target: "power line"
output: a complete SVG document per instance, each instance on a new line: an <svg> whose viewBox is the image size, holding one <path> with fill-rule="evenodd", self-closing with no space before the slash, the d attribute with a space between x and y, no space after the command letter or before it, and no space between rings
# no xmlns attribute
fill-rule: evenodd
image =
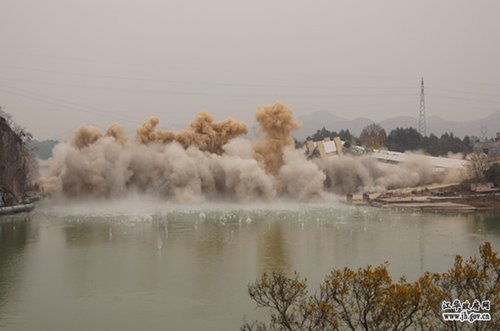
<svg viewBox="0 0 500 331"><path fill-rule="evenodd" d="M478 102L483 102L488 103L499 104L500 106L500 100L496 100L472 98L463 97L455 96L450 96L439 94L428 94L428 96L439 98L450 99L460 100Z"/></svg>
<svg viewBox="0 0 500 331"><path fill-rule="evenodd" d="M220 86L226 86L233 87L237 86L246 87L264 87L285 88L308 89L353 89L376 90L414 90L414 87L392 86L393 87L385 86L342 86L320 85L299 85L277 84L268 84L262 83L254 84L250 83L232 82L197 81L185 80L171 80L152 78L107 75L83 73L61 71L38 68L15 66L7 66L8 69L19 68L16 70L35 71L39 71L64 75L78 76L96 78L104 78L116 80L120 80L163 83L186 85L197 85Z"/></svg>
<svg viewBox="0 0 500 331"><path fill-rule="evenodd" d="M461 108L472 109L477 109L489 111L494 112L494 111L498 111L498 109L495 109L494 106L490 107L483 107L475 105L472 106L467 104L461 103L446 102L436 101L432 100L432 105L440 105L457 107ZM429 94L426 95L429 96Z"/></svg>
<svg viewBox="0 0 500 331"><path fill-rule="evenodd" d="M34 92L21 89L9 86L4 85L0 87L0 91L10 94L19 96L54 105L73 108L75 110L82 113L95 114L106 117L114 119L120 118L122 120L128 121L135 124L138 120L118 114L103 110L98 108L80 105L73 102L40 94Z"/></svg>
<svg viewBox="0 0 500 331"><path fill-rule="evenodd" d="M219 93L195 92L175 91L167 89L142 89L103 86L88 84L72 84L15 78L0 76L0 80L16 82L21 82L34 84L47 85L70 88L78 88L104 90L113 90L123 92L148 93L152 93L172 95L197 96L213 96L226 97L245 98L250 97L273 98L281 98L285 97L296 98L308 98L331 97L335 97L339 98L343 97L347 98L352 97L358 98L381 97L408 97L418 95L415 93L314 93L308 94L288 93L282 93L276 92L271 94L269 93Z"/></svg>
<svg viewBox="0 0 500 331"><path fill-rule="evenodd" d="M454 89L438 88L426 87L427 91L432 90L447 92L454 93L464 94L480 96L493 97L500 97L500 94L496 94L480 93L473 92L467 91L458 90Z"/></svg>

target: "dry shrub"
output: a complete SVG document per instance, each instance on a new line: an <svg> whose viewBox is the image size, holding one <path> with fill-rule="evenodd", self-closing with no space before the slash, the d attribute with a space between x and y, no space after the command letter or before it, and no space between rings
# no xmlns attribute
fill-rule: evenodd
<svg viewBox="0 0 500 331"><path fill-rule="evenodd" d="M403 276L396 284L388 274L387 263L376 267L367 266L356 271L347 268L333 271L325 278L318 291L314 294L308 293L306 279L302 279L295 273L291 279L280 272L265 274L253 284L249 284L249 294L259 307L269 308L271 315L269 324L259 321L252 324L245 322L241 330L388 330L470 330L500 330L500 315L498 309L500 302L500 260L488 242L480 246L480 257L471 257L466 261L460 256L456 257L454 266L446 273L427 273L415 282L409 284ZM473 324L466 322L445 322L442 318L442 302L446 300L451 302L456 299L472 302L489 300L491 304L491 321L477 321Z"/></svg>

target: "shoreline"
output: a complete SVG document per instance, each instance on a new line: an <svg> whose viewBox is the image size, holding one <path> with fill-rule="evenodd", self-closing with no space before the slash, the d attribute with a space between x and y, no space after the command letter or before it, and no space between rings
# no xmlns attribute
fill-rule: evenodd
<svg viewBox="0 0 500 331"><path fill-rule="evenodd" d="M500 192L493 190L485 192L463 192L460 188L460 183L453 183L451 184L435 184L411 188L389 190L382 192L347 195L346 199L343 202L347 204L373 206L373 207L400 210L435 212L459 212L464 213L487 212L491 211L496 212L500 212Z"/></svg>

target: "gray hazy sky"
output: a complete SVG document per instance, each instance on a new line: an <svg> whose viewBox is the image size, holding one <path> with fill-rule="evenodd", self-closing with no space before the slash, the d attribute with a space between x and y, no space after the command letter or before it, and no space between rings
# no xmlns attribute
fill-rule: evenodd
<svg viewBox="0 0 500 331"><path fill-rule="evenodd" d="M188 121L199 109L208 109L218 120L229 116L251 123L257 105L282 100L293 108L297 115L325 109L344 118L367 117L377 121L400 115L418 116L420 77L426 78L427 114L458 120L478 119L500 109L500 0L471 0L309 1L279 0L157 0L0 0L0 105L39 139L67 137L71 130L83 122L104 127L113 122L120 122L133 129L151 115L160 116L162 128Z"/></svg>

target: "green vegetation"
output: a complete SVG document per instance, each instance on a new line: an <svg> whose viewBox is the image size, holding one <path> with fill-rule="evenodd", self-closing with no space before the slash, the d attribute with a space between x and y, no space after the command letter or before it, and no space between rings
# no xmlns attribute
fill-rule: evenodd
<svg viewBox="0 0 500 331"><path fill-rule="evenodd" d="M422 137L415 128L398 128L391 131L387 138L386 144L389 149L393 151L403 152L409 150L417 150L421 148L422 141Z"/></svg>
<svg viewBox="0 0 500 331"><path fill-rule="evenodd" d="M327 137L331 139L337 136L344 141L348 142L347 147L351 144L361 145L375 149L386 147L390 150L400 152L421 150L430 155L435 156L440 156L447 155L449 152L454 153L462 153L465 155L472 152L472 142L470 137L466 136L462 139L458 138L452 133L446 133L438 137L433 134L424 137L414 128L397 128L393 130L387 135L384 129L377 124L373 123L365 127L361 133L359 138L354 137L348 130L342 130L338 133L334 131L329 131L324 127L308 138L316 141L321 140Z"/></svg>
<svg viewBox="0 0 500 331"><path fill-rule="evenodd" d="M288 278L282 271L265 274L248 288L250 297L257 303L257 307L266 308L270 311L270 322L257 321L252 323L245 322L241 329L245 331L256 330L260 331L273 330L404 330L412 329L423 330L500 330L500 259L489 243L485 243L480 248L480 257L471 257L466 261L460 256L456 256L454 266L445 273L426 273L416 281L411 283L404 278L395 283L389 275L386 264L373 268L369 266L354 271L348 268L332 271L324 280L317 291L312 294L308 291L306 279L301 279L297 273ZM476 299L481 302L489 300L491 321L477 321L472 324L468 322L446 321L442 319L442 301L452 302L456 299L472 303Z"/></svg>

